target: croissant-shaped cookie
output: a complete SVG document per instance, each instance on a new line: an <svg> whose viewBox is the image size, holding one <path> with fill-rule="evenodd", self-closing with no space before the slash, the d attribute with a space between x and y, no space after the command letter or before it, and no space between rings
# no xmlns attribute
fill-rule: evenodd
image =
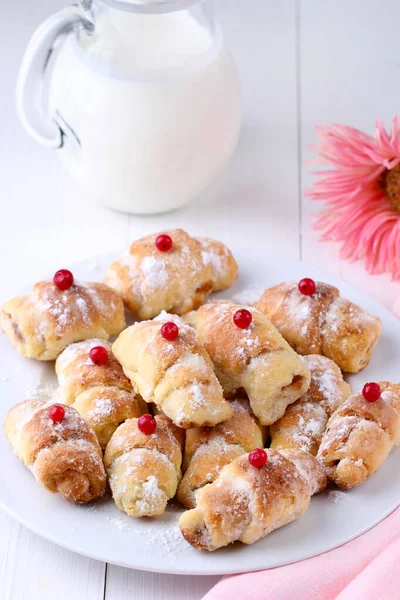
<svg viewBox="0 0 400 600"><path fill-rule="evenodd" d="M315 294L309 295L301 294L296 283L282 283L265 291L261 299L254 306L268 317L297 353L304 355L311 354L321 354L335 361L342 370L352 373L358 372L367 366L381 334L381 321L353 303L341 297L338 289L328 284L317 282Z"/></svg>
<svg viewBox="0 0 400 600"><path fill-rule="evenodd" d="M252 413L247 399L237 398L230 403L233 411L232 418L212 428L208 427L189 429L186 433L185 449L183 466L185 473L178 487L177 496L178 501L186 508L192 508L196 505L195 496L198 490L216 479L223 467L239 456L264 445L266 431L258 422Z"/></svg>
<svg viewBox="0 0 400 600"><path fill-rule="evenodd" d="M294 449L298 448L308 452L315 456L317 452L326 429L328 420L332 414L349 396L351 392L350 385L345 382L338 366L328 358L318 355L310 355L303 358L311 372L311 384L304 396L288 407L283 417L270 427L271 447L277 450Z"/></svg>
<svg viewBox="0 0 400 600"><path fill-rule="evenodd" d="M238 271L237 264L228 248L223 244L208 238L192 238L185 231L178 229L162 234L149 235L132 243L126 256L112 263L103 281L120 294L129 310L140 319L150 319L156 316L163 310L177 314L183 314L203 304L211 292L227 288L236 280ZM163 252L157 246L155 241L161 237L166 237L171 246L169 250Z"/></svg>
<svg viewBox="0 0 400 600"><path fill-rule="evenodd" d="M41 485L52 493L58 492L68 501L76 504L89 502L102 496L105 490L106 479L101 450L97 439L91 428L75 409L67 406L60 408L66 412L61 422L53 422L49 415L51 406L40 400L27 400L16 405L8 412L4 426L5 434L16 455L30 470Z"/></svg>
<svg viewBox="0 0 400 600"><path fill-rule="evenodd" d="M180 530L186 540L195 548L212 551L238 540L246 544L252 544L274 530L298 518L307 510L312 494L323 489L326 483L325 475L317 460L307 453L300 451L285 451L285 455L269 448L267 463L259 469L252 466L249 462L248 455L243 455L224 467L219 476L213 483L202 488L196 495L196 508L183 513L179 520Z"/></svg>
<svg viewBox="0 0 400 600"><path fill-rule="evenodd" d="M73 406L82 416L86 418L96 434L103 450L114 432L120 424L130 418L137 417L147 412L147 406L140 396L134 393L130 381L124 374L121 366L113 355L111 345L107 340L93 339L69 345L56 360L56 370L60 386L58 392L58 397L63 403ZM90 357L90 353L93 348L104 348L109 356L103 364L96 364Z"/></svg>
<svg viewBox="0 0 400 600"><path fill-rule="evenodd" d="M213 426L232 417L232 409L223 396L223 392L214 372L212 362L203 346L196 341L195 331L178 317L162 313L156 320L137 323L123 331L114 343L112 348L125 373L131 381L135 390L148 402L154 402L176 425L185 429L207 425ZM177 326L179 333L172 342L162 336L163 324L171 322Z"/></svg>
<svg viewBox="0 0 400 600"><path fill-rule="evenodd" d="M114 500L119 508L134 517L152 517L160 515L164 512L168 501L175 495L181 472L183 433L164 416L155 416L156 428L154 432L150 434L142 433L139 428L137 419L129 419L116 430L107 446L104 459Z"/></svg>
<svg viewBox="0 0 400 600"><path fill-rule="evenodd" d="M265 316L255 309L245 309L245 313L251 313L252 323L244 329L235 325L234 316L239 311L243 311L244 307L225 301L213 301L186 315L185 320L196 328L198 341L204 345L214 364L216 374L226 394L231 394L243 387L249 398L252 410L263 425L268 425L279 419L284 413L287 406L302 396L310 385L310 372L304 361L297 355Z"/></svg>
<svg viewBox="0 0 400 600"><path fill-rule="evenodd" d="M69 289L61 290L51 281L43 281L35 285L32 292L25 296L15 298L5 303L0 309L0 323L3 331L22 355L40 360L54 360L69 344L90 338L106 339L121 332L125 326L123 301L115 291L100 283L85 283L75 282Z"/></svg>
<svg viewBox="0 0 400 600"><path fill-rule="evenodd" d="M380 398L374 402L367 402L361 392L350 396L333 414L330 419L319 449L317 457L325 468L328 478L335 482L340 488L349 489L361 484L381 466L388 456L392 449L400 443L400 384L391 384L387 382L380 382L380 386L382 393Z"/></svg>

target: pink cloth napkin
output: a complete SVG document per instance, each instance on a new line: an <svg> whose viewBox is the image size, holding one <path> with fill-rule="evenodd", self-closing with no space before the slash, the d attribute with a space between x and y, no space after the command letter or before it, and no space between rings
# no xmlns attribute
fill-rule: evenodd
<svg viewBox="0 0 400 600"><path fill-rule="evenodd" d="M388 600L400 600L400 507L381 523L358 538L341 547L316 557L287 566L258 572L227 577L222 579L202 600Z"/></svg>
<svg viewBox="0 0 400 600"><path fill-rule="evenodd" d="M400 319L400 298L395 304L393 310L394 314Z"/></svg>

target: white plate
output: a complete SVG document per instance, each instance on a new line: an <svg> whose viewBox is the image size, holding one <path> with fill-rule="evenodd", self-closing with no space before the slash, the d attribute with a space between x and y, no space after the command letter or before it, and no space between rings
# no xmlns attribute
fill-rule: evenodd
<svg viewBox="0 0 400 600"><path fill-rule="evenodd" d="M92 506L80 507L69 505L58 496L50 494L40 487L29 472L15 457L4 436L0 434L0 506L20 522L40 535L64 547L93 558L131 568L166 573L200 575L225 574L258 570L287 564L320 554L343 544L377 524L400 504L400 448L394 451L382 467L366 483L350 492L329 492L313 497L309 511L295 522L276 531L251 546L238 544L212 553L196 551L182 539L177 525L180 509L173 506L158 520L136 520L120 512L110 498ZM383 335L370 364L362 373L349 378L353 389L357 390L367 381L386 379L395 382L400 381L400 322L384 308L355 288L322 271L299 262L247 250L237 250L235 254L240 266L240 276L234 287L222 295L229 297L250 287L254 296L256 286L261 290L283 280L297 280L307 276L337 285L343 294L383 320ZM33 394L30 390L40 382L45 385L56 383L53 364L43 364L20 357L2 334L0 338L0 421L3 422L7 411L13 404ZM115 255L106 255L98 259L97 265L88 260L72 267L75 276L84 280L99 279Z"/></svg>

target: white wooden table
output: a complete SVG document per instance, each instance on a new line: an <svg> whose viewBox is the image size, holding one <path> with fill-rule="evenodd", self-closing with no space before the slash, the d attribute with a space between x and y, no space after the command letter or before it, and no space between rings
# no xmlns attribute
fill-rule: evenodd
<svg viewBox="0 0 400 600"><path fill-rule="evenodd" d="M307 146L315 141L315 125L319 123L342 122L373 132L375 115L388 122L400 109L400 47L398 33L400 6L397 0L336 0L330 3L311 0L218 0L220 20L237 62L243 84L244 126L241 141L234 159L219 180L193 205L171 214L151 217L130 217L99 208L82 196L65 174L55 152L38 146L26 136L16 119L14 103L14 91L17 69L26 43L35 26L46 16L63 5L62 0L46 0L9 2L5 0L0 7L1 68L0 121L0 266L0 302L20 291L27 279L32 280L78 260L125 246L129 240L158 229L179 226L197 234L214 236L230 244L248 246L306 260L322 267L361 287L391 308L400 294L400 283L392 284L386 276L368 277L360 264L349 265L338 261L336 246L317 243L318 235L312 230L311 215L319 208L304 199L302 191L311 181L303 160L310 156ZM0 599L5 600L43 599L72 600L184 600L201 598L219 578L167 576L136 572L84 558L41 539L0 512Z"/></svg>

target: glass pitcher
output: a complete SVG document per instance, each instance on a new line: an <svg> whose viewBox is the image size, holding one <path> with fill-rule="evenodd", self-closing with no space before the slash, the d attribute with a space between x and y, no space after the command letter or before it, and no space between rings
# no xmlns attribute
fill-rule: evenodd
<svg viewBox="0 0 400 600"><path fill-rule="evenodd" d="M241 118L239 80L231 57L225 46L221 30L214 20L212 0L82 0L80 5L66 8L48 19L35 33L28 46L21 67L17 89L17 105L20 118L27 131L38 141L57 149L68 171L90 195L106 206L129 213L148 214L174 209L196 198L224 167L235 149L239 135Z"/></svg>

